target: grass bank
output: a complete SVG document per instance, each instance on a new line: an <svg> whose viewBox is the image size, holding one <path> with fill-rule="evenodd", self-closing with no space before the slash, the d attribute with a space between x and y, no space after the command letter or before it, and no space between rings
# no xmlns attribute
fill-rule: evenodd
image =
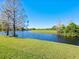
<svg viewBox="0 0 79 59"><path fill-rule="evenodd" d="M32 39L25 39L13 38L4 36L0 36L0 59L79 59L79 47L77 46L65 44L50 42L44 41Z"/></svg>
<svg viewBox="0 0 79 59"><path fill-rule="evenodd" d="M56 31L54 30L32 30L32 32L42 33L47 34L56 34Z"/></svg>

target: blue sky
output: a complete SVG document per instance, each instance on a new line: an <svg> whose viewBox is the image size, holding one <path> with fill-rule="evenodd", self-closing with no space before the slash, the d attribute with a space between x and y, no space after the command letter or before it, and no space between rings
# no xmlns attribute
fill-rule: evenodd
<svg viewBox="0 0 79 59"><path fill-rule="evenodd" d="M44 28L51 27L56 24L57 24L58 21L60 21L65 24L68 24L71 20L76 23L79 24L79 0L23 0L23 5L26 10L26 12L29 18L27 19L31 22L30 23L29 27Z"/></svg>
<svg viewBox="0 0 79 59"><path fill-rule="evenodd" d="M76 23L79 24L79 0L22 0L22 2L24 9L25 9L28 16L28 19L25 19L30 21L29 27L40 28L47 28L51 27L56 24L57 24L58 21L60 21L65 24L68 24L71 20Z"/></svg>

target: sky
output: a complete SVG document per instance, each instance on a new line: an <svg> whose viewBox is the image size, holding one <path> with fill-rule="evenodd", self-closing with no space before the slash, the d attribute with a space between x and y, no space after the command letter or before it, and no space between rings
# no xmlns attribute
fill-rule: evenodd
<svg viewBox="0 0 79 59"><path fill-rule="evenodd" d="M32 28L50 28L54 25L56 25L59 21L64 24L66 25L71 21L76 22L74 23L79 24L79 0L22 0L22 3L28 17L26 20L29 20L30 24L29 22L29 27Z"/></svg>

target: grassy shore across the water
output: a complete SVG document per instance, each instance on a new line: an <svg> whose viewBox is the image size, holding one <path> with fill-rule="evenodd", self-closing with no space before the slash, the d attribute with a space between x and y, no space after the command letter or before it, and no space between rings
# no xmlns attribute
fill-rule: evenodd
<svg viewBox="0 0 79 59"><path fill-rule="evenodd" d="M32 30L32 32L42 33L47 34L56 34L56 31L54 30Z"/></svg>
<svg viewBox="0 0 79 59"><path fill-rule="evenodd" d="M4 36L0 36L0 59L79 59L79 46L77 46L66 44L52 42L44 41L33 39L23 39L11 37Z"/></svg>

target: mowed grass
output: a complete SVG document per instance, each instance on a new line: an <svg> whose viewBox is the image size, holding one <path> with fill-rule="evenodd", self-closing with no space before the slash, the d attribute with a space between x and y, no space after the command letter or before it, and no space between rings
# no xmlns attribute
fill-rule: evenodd
<svg viewBox="0 0 79 59"><path fill-rule="evenodd" d="M32 39L22 39L10 37L4 36L0 36L0 59L79 59L79 46L70 45L68 44L64 44L52 42L38 40Z"/></svg>
<svg viewBox="0 0 79 59"><path fill-rule="evenodd" d="M57 33L56 30L32 30L32 32L42 33L47 34L56 34Z"/></svg>

